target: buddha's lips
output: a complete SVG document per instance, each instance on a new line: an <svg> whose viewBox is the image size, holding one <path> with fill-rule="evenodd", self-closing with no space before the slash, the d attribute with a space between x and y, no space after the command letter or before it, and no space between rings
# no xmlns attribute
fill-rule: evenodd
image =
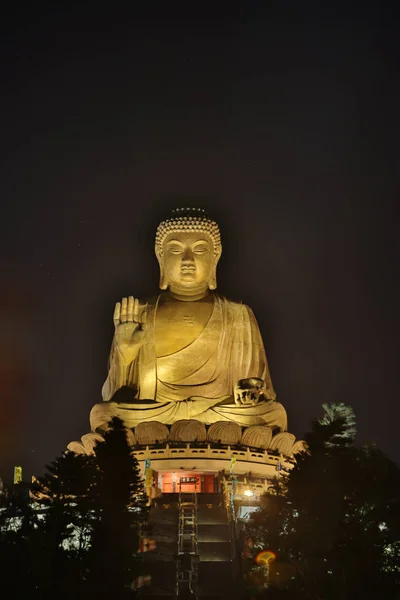
<svg viewBox="0 0 400 600"><path fill-rule="evenodd" d="M182 267L181 270L182 273L191 273L196 271L196 268L194 267Z"/></svg>

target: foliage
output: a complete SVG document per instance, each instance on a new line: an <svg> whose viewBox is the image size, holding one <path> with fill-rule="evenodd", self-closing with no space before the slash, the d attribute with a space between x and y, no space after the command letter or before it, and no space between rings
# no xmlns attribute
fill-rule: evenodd
<svg viewBox="0 0 400 600"><path fill-rule="evenodd" d="M146 518L146 499L137 461L128 444L121 420L115 419L105 435L105 441L95 446L95 456L76 455L67 451L45 468L47 472L30 486L30 493L22 493L21 483L15 487L16 493L10 492L0 496L0 558L4 568L3 584L9 591L8 598L20 598L26 593L32 599L63 598L103 597L106 591L116 599L134 596L129 586L136 576L138 565L137 551L140 522Z"/></svg>
<svg viewBox="0 0 400 600"><path fill-rule="evenodd" d="M311 600L344 600L360 597L367 600L380 596L387 600L396 599L400 583L400 472L397 466L374 446L358 447L354 444L355 422L353 411L344 405L324 405L324 414L305 438L311 451L302 457L285 481L277 481L264 498L261 510L254 513L247 529L252 560L261 549L270 549L278 556L269 566L269 573L260 586L256 576L260 568L266 576L265 567L251 567L253 562L249 560L250 579L266 598L285 598Z"/></svg>
<svg viewBox="0 0 400 600"><path fill-rule="evenodd" d="M90 544L89 540L93 525L93 490L95 485L97 468L95 456L77 455L66 451L63 455L47 466L47 473L42 477L35 480L31 488L31 495L45 515L44 529L48 534L48 538L53 538L53 542L57 550L67 550L68 553L80 555L89 549Z"/></svg>
<svg viewBox="0 0 400 600"><path fill-rule="evenodd" d="M35 589L36 581L35 575L36 565L40 559L39 555L34 553L34 544L37 537L37 530L39 522L39 516L30 503L28 491L23 484L18 484L9 490L5 490L0 496L0 560L2 576L2 587L9 590L8 598L17 598L29 593Z"/></svg>
<svg viewBox="0 0 400 600"><path fill-rule="evenodd" d="M147 515L146 502L147 500L137 461L133 459L132 452L127 442L125 430L119 418L114 418L111 429L104 434L105 442L96 446L96 456L98 467L95 502L95 509L97 516L93 538L93 546L95 550L90 557L90 590L106 595L112 594L114 598L123 598L128 595L127 590L138 574L138 554L140 527ZM106 579L103 577L105 571L108 575Z"/></svg>

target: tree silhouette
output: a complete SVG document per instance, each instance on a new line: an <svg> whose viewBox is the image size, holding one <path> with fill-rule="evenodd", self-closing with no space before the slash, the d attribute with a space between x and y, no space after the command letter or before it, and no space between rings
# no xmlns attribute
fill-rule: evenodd
<svg viewBox="0 0 400 600"><path fill-rule="evenodd" d="M92 530L94 525L92 492L96 470L94 457L74 454L67 451L46 467L46 473L32 484L31 495L42 518L40 526L36 532L34 542L40 550L40 564L37 570L37 586L41 591L43 599L49 597L68 598L70 592L79 588L79 583L84 576L84 559L91 543Z"/></svg>
<svg viewBox="0 0 400 600"><path fill-rule="evenodd" d="M103 598L106 594L118 599L135 595L130 586L139 572L140 561L137 556L140 525L147 516L146 499L137 461L133 455L122 422L115 418L104 436L105 440L96 446L94 456L76 455L67 451L46 467L45 475L35 480L29 493L21 493L23 485L15 486L16 493L5 493L0 496L0 559L2 567L2 585L10 599L28 596L32 600L46 600L96 597Z"/></svg>
<svg viewBox="0 0 400 600"><path fill-rule="evenodd" d="M312 431L305 437L311 453L301 457L287 479L276 483L262 501L262 509L254 514L247 528L253 562L259 550L272 550L277 556L268 566L268 578L264 577L262 594L269 598L289 597L293 600L301 599L318 600L344 599L361 597L366 600L382 597L388 600L395 600L400 580L400 508L400 470L383 453L373 446L357 448L354 443L355 423L353 411L344 405L324 405L323 418L313 424ZM253 590L257 587L257 570L267 575L265 567L253 567L249 560L249 582L254 581Z"/></svg>
<svg viewBox="0 0 400 600"><path fill-rule="evenodd" d="M32 599L39 598L36 594L37 577L36 566L40 558L34 554L33 542L36 538L39 524L38 514L32 505L27 490L23 484L18 484L0 494L0 557L2 589L7 590L7 597L11 599L20 597L29 593Z"/></svg>
<svg viewBox="0 0 400 600"><path fill-rule="evenodd" d="M140 559L137 555L139 546L140 527L147 515L146 504L147 500L137 461L134 457L127 440L126 430L119 418L113 418L110 429L104 433L104 442L98 443L95 448L96 459L98 467L96 478L94 505L96 514L96 519L89 559L89 587L91 591L105 595L111 594L115 598L132 597L131 585L139 572Z"/></svg>

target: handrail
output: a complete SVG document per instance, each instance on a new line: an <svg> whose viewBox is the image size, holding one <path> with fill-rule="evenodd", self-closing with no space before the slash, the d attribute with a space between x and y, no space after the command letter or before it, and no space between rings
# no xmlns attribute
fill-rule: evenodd
<svg viewBox="0 0 400 600"><path fill-rule="evenodd" d="M204 447L187 443L181 447L172 446L167 442L163 448L157 447L146 446L142 448L133 448L133 453L138 460L142 460L149 459L153 460L160 459L168 459L181 457L231 460L233 456L238 461L252 462L274 466L284 463L291 465L295 462L293 459L269 453L267 450L251 450L250 448L242 449L231 448L228 444L227 448L216 447L210 444Z"/></svg>

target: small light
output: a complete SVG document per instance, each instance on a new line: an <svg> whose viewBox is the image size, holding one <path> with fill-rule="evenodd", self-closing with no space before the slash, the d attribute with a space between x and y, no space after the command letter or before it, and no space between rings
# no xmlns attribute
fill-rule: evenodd
<svg viewBox="0 0 400 600"><path fill-rule="evenodd" d="M249 489L247 489L244 491L244 495L248 497L254 496L253 495L253 491Z"/></svg>
<svg viewBox="0 0 400 600"><path fill-rule="evenodd" d="M265 550L263 551L262 551L257 555L255 559L257 564L261 565L265 565L267 566L276 559L276 553L270 550Z"/></svg>

